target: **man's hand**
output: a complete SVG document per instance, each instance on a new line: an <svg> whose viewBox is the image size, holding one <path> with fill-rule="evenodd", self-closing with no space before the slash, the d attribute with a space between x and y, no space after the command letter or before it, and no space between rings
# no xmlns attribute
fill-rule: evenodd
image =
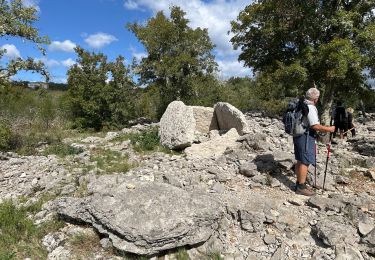
<svg viewBox="0 0 375 260"><path fill-rule="evenodd" d="M335 131L335 126L332 126L328 127L327 131L328 129L328 132L332 132L331 133Z"/></svg>

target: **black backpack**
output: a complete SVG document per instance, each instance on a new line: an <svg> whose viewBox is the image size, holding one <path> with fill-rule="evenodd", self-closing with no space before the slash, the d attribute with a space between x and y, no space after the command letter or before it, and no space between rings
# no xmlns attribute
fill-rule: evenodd
<svg viewBox="0 0 375 260"><path fill-rule="evenodd" d="M346 123L348 120L348 115L346 110L344 106L337 106L335 109L335 114L334 121L340 123L340 124L342 123Z"/></svg>
<svg viewBox="0 0 375 260"><path fill-rule="evenodd" d="M294 137L300 136L308 131L308 125L305 125L303 119L308 116L309 110L308 106L306 103L304 97L302 97L298 99L294 99L289 102L285 114L284 112L283 120L285 131L285 132Z"/></svg>

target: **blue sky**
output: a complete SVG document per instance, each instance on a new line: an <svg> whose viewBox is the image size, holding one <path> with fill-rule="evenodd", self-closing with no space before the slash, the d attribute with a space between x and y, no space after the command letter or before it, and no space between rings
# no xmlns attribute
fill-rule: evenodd
<svg viewBox="0 0 375 260"><path fill-rule="evenodd" d="M251 70L242 66L237 60L239 52L234 51L229 41L230 37L227 33L230 29L230 21L235 19L239 12L252 1L237 0L124 0L24 0L25 5L33 5L38 9L39 21L34 25L39 29L40 35L48 35L52 45L46 46L47 55L43 56L34 44L10 37L0 39L0 48L7 48L7 55L0 61L3 65L10 58L19 56L23 58L30 57L44 61L51 74L51 81L58 82L66 82L66 72L76 59L73 49L77 44L88 50L103 53L111 60L120 55L124 56L129 63L134 58L141 58L145 53L143 48L134 35L126 29L126 24L130 22L144 22L162 9L169 16L169 6L178 5L187 13L187 17L190 21L190 26L194 28L198 27L207 28L212 41L216 46L214 51L220 70L218 77L223 79L233 76L251 76ZM27 72L20 72L14 79L36 81L41 80L40 75Z"/></svg>

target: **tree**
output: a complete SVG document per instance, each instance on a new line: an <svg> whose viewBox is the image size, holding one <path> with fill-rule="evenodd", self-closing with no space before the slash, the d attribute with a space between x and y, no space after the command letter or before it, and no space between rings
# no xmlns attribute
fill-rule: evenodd
<svg viewBox="0 0 375 260"><path fill-rule="evenodd" d="M375 27L373 10L375 6L375 1L327 0L308 0L304 1L292 0L259 0L248 6L240 13L236 21L232 21L232 31L234 35L231 40L235 48L241 48L240 60L244 61L246 66L252 67L256 73L266 74L274 79L278 76L287 75L286 79L292 79L285 82L276 80L284 95L291 89L293 94L297 89L300 93L314 81L321 91L324 118L327 119L329 110L334 96L342 95L356 95L365 85L367 78L375 75ZM363 71L369 71L368 75Z"/></svg>
<svg viewBox="0 0 375 260"><path fill-rule="evenodd" d="M129 70L124 64L124 58L120 56L113 62L107 62L107 57L101 53L91 53L86 51L80 47L76 47L75 50L78 56L77 64L73 65L68 72L68 95L70 110L76 127L100 129L104 126L120 126L125 125L127 120L131 118L133 109L131 103L130 95L134 85L129 75Z"/></svg>
<svg viewBox="0 0 375 260"><path fill-rule="evenodd" d="M188 26L189 20L185 18L185 12L178 7L172 6L170 18L166 17L163 12L159 12L144 25L138 24L128 24L128 28L132 31L144 46L148 54L140 62L136 67L136 71L140 76L141 83L146 84L156 83L159 88L161 100L161 112L163 112L167 105L172 101L178 99L188 103L194 94L192 80L198 77L204 77L211 74L217 69L217 65L211 52L214 47L208 35L207 29L203 29L199 28L193 29Z"/></svg>
<svg viewBox="0 0 375 260"><path fill-rule="evenodd" d="M48 38L40 36L37 29L32 24L38 20L37 11L34 7L27 7L24 5L22 0L0 0L0 37L19 37L23 39L37 44L38 48L45 54L42 44L48 44L49 42ZM10 77L14 75L20 70L31 70L40 73L45 77L48 82L49 78L49 75L43 63L39 61L37 62L30 58L24 60L21 58L16 58L4 66L0 67L0 84L5 83ZM7 51L1 48L0 53L0 61L6 52Z"/></svg>

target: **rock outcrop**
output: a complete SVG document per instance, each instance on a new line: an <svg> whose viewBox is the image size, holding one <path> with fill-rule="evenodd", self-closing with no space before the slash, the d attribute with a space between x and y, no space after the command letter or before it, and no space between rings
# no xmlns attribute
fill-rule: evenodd
<svg viewBox="0 0 375 260"><path fill-rule="evenodd" d="M239 134L239 135L243 135L250 132L249 126L243 113L233 106L231 104L223 102L218 102L215 106L214 108L216 117L218 122L219 129L222 130L230 130L231 128L235 128Z"/></svg>
<svg viewBox="0 0 375 260"><path fill-rule="evenodd" d="M115 176L103 176L89 184L89 192L94 195L84 198L62 198L56 201L56 207L60 216L65 219L92 225L101 234L108 236L117 250L142 255L153 255L169 249L194 245L207 241L218 228L219 221L223 214L223 210L218 202L204 194L193 193L162 183L142 182L121 178L118 184L119 178Z"/></svg>
<svg viewBox="0 0 375 260"><path fill-rule="evenodd" d="M160 139L161 144L171 149L183 149L191 145L195 139L195 135L196 123L193 112L193 108L185 105L182 101L174 101L168 105L168 106L160 121L160 127L159 131Z"/></svg>

